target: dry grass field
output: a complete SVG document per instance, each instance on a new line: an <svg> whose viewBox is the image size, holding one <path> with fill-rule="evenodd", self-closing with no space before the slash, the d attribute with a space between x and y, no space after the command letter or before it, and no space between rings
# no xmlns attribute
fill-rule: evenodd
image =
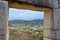
<svg viewBox="0 0 60 40"><path fill-rule="evenodd" d="M39 24L37 21L36 24L32 24L32 22L31 22L27 24L28 23L22 23L24 24L20 23L10 23L9 26L9 40L43 40L43 20L40 25L40 21ZM34 23L35 23L35 22L34 21Z"/></svg>
<svg viewBox="0 0 60 40"><path fill-rule="evenodd" d="M10 30L9 34L10 32L9 40L43 40L43 32L31 31L24 31L26 30L22 31L18 31L15 29L8 29Z"/></svg>

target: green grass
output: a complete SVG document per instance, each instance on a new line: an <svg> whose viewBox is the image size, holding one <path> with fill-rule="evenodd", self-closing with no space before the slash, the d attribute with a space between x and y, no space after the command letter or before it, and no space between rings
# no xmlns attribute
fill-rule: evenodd
<svg viewBox="0 0 60 40"><path fill-rule="evenodd" d="M36 36L31 39L34 40L43 40L43 37L41 37L38 35L36 35Z"/></svg>

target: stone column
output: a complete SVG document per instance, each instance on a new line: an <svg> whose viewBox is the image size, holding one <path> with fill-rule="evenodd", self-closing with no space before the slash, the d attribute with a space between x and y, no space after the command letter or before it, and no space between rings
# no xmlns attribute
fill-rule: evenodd
<svg viewBox="0 0 60 40"><path fill-rule="evenodd" d="M0 1L0 40L8 40L8 3L5 1Z"/></svg>
<svg viewBox="0 0 60 40"><path fill-rule="evenodd" d="M44 12L44 29L43 33L44 39L42 40L55 40L55 32L52 30L54 30L53 21L53 14L52 9L50 9L45 11Z"/></svg>

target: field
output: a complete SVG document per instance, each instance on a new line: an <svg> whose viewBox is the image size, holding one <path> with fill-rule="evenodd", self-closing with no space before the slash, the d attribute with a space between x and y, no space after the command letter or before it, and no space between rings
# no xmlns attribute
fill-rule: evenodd
<svg viewBox="0 0 60 40"><path fill-rule="evenodd" d="M33 24L30 22L28 23L22 23L24 24L20 23L10 23L9 26L9 40L43 40L43 24Z"/></svg>
<svg viewBox="0 0 60 40"><path fill-rule="evenodd" d="M12 31L10 28L10 38L8 39L13 40L43 40L43 37L42 32L35 32L37 31L33 32L29 31L31 32L27 31L18 31L13 29Z"/></svg>

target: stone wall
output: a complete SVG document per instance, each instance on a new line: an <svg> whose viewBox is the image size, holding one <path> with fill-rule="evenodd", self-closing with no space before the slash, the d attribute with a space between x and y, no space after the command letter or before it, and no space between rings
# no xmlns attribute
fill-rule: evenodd
<svg viewBox="0 0 60 40"><path fill-rule="evenodd" d="M52 30L54 30L53 21L53 13L52 9L50 10L51 9L44 11L44 33L43 31L44 39L42 40L55 40L55 32Z"/></svg>
<svg viewBox="0 0 60 40"><path fill-rule="evenodd" d="M16 0L19 1L24 2L37 5L42 6L50 7L53 8L57 8L59 6L55 6L59 3L58 2L57 0Z"/></svg>
<svg viewBox="0 0 60 40"><path fill-rule="evenodd" d="M44 34L44 39L42 40L60 40L60 34L59 36L60 32L60 9L57 9L58 5L56 2L58 1L55 1L57 0L53 1L53 6L55 7L56 5L56 8L54 8L50 10L49 7L46 11L46 8L42 8L41 6L40 11L44 11L45 13L44 18L45 16L44 21L44 31L43 36ZM4 1L1 2L0 0L0 40L8 40L8 3ZM27 9L26 5L25 4L25 9L38 10L39 8L38 6L38 8L34 6L34 7L30 5ZM17 6L20 7L22 8L22 6ZM15 6L17 5L13 6L16 8ZM24 8L24 7L23 6L23 8ZM31 9L31 7L32 7L32 8Z"/></svg>
<svg viewBox="0 0 60 40"><path fill-rule="evenodd" d="M8 3L4 1L0 1L0 40L8 40L7 37L8 37L7 32L8 28L7 30L8 26Z"/></svg>
<svg viewBox="0 0 60 40"><path fill-rule="evenodd" d="M57 40L60 40L60 9L53 9L53 13L54 19L54 26L55 36Z"/></svg>

